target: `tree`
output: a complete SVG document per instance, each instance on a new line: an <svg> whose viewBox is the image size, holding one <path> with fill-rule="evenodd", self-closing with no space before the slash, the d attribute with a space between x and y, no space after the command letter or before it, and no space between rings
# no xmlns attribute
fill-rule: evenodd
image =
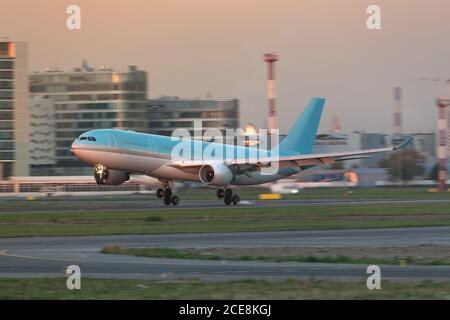
<svg viewBox="0 0 450 320"><path fill-rule="evenodd" d="M403 150L391 153L390 157L384 160L380 161L379 166L387 169L387 171L393 181L399 178L407 181L412 180L416 176L422 175L425 171L424 165L425 157L418 152L412 149Z"/></svg>

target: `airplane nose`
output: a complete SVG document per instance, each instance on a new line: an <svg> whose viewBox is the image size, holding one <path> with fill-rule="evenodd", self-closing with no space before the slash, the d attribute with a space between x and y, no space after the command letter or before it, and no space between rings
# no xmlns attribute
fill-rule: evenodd
<svg viewBox="0 0 450 320"><path fill-rule="evenodd" d="M78 144L75 142L73 142L71 146L71 147L70 151L74 154L76 154L77 148L78 148Z"/></svg>

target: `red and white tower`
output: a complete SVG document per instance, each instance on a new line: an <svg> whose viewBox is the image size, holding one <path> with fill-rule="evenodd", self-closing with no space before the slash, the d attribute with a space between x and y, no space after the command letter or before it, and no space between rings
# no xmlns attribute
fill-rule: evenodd
<svg viewBox="0 0 450 320"><path fill-rule="evenodd" d="M447 141L448 137L447 118L446 120L447 112L447 107L450 106L450 98L438 98L436 102L438 109L438 113L439 117L438 122L438 155L439 167L438 172L439 188L442 192L446 190L446 186L447 172L446 165L448 144Z"/></svg>
<svg viewBox="0 0 450 320"><path fill-rule="evenodd" d="M450 159L450 108L448 108L447 113L447 123L448 127L447 134L447 144L448 148L447 157L449 157ZM450 85L450 79L447 79L446 83L449 85Z"/></svg>
<svg viewBox="0 0 450 320"><path fill-rule="evenodd" d="M274 131L272 130L277 128L275 98L275 62L278 61L278 56L272 53L264 54L264 61L267 62L267 70L268 74L267 81L267 91L269 111L268 126L268 130L270 134Z"/></svg>
<svg viewBox="0 0 450 320"><path fill-rule="evenodd" d="M394 102L393 109L393 133L394 139L399 138L399 137L402 133L402 118L401 114L402 110L402 88L400 87L394 87L393 90L393 98Z"/></svg>

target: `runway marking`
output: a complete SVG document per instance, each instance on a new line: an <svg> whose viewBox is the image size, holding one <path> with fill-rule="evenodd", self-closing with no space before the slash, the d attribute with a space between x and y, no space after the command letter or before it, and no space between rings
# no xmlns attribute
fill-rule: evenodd
<svg viewBox="0 0 450 320"><path fill-rule="evenodd" d="M71 259L53 258L43 257L29 256L23 255L9 254L8 251L4 250L5 251L0 251L0 256L5 256L10 257L27 259L40 260L58 261L77 262L84 262L86 261L80 260Z"/></svg>

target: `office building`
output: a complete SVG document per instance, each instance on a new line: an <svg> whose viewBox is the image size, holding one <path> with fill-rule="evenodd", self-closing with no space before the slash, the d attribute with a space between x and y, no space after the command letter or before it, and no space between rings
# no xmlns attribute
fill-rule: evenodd
<svg viewBox="0 0 450 320"><path fill-rule="evenodd" d="M45 96L30 98L30 108L29 112L30 118L30 132L29 149L30 155L31 175L40 175L40 168L43 166L56 164L56 149L54 115L54 100Z"/></svg>
<svg viewBox="0 0 450 320"><path fill-rule="evenodd" d="M56 69L50 69L44 72L38 72L30 75L30 89L32 97L45 95L54 101L54 112L56 164L48 167L48 173L41 167L42 174L69 175L90 174L93 170L70 153L70 146L74 139L84 132L91 130L105 128L115 128L140 131L145 131L147 127L145 120L145 105L147 97L147 73L131 65L127 71L117 71L110 67L90 68L84 60L81 68L77 68L69 72Z"/></svg>
<svg viewBox="0 0 450 320"><path fill-rule="evenodd" d="M0 39L0 180L4 179L10 176L25 176L29 174L29 165L28 148L29 132L28 99L29 95L28 80L28 44L25 42L13 42L6 39Z"/></svg>
<svg viewBox="0 0 450 320"><path fill-rule="evenodd" d="M359 137L359 149L363 150L368 149L372 149L389 147L391 145L390 140L390 136L387 134L379 133L375 133L355 132ZM389 153L383 152L385 153L380 153L374 154L367 158L360 159L361 167L364 168L374 168L379 167L379 163L383 160L389 157Z"/></svg>
<svg viewBox="0 0 450 320"><path fill-rule="evenodd" d="M199 98L187 99L176 97L160 97L162 98L148 100L146 105L147 109L148 133L170 136L175 129L183 128L188 130L194 138L194 122L201 123L202 129L202 135L206 129L216 128L225 134L227 129L234 129L239 128L239 100L231 98ZM195 137L197 139L201 137Z"/></svg>
<svg viewBox="0 0 450 320"><path fill-rule="evenodd" d="M389 135L381 133L366 133L357 131L349 134L318 134L313 149L313 153L327 153L340 152L353 151L386 147L390 145L389 139ZM356 160L345 161L341 164L347 168L355 167L368 168L375 168L379 167L379 162L384 159L385 159L390 155L387 153L382 153L378 154L375 154L370 157Z"/></svg>

